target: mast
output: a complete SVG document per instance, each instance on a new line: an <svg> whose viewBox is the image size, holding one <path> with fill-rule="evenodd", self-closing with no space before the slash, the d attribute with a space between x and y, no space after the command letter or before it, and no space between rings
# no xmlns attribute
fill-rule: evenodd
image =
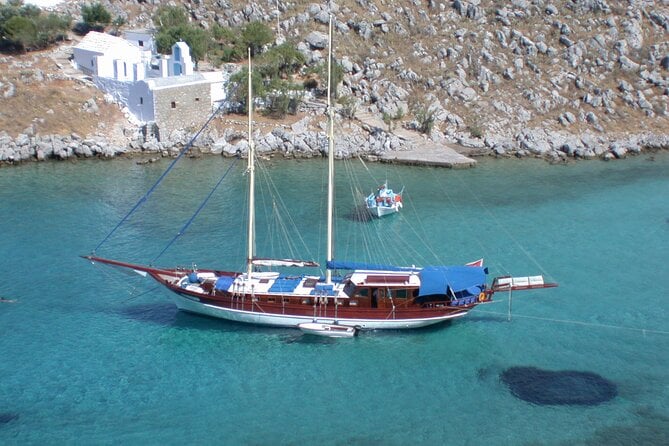
<svg viewBox="0 0 669 446"><path fill-rule="evenodd" d="M334 197L334 145L333 116L333 111L331 103L331 87L332 41L332 16L330 13L329 20L329 27L328 62L327 66L328 72L327 95L328 134L328 192L327 215L327 244L326 261L329 262L333 260L333 219ZM326 268L326 282L330 284L332 277L331 270Z"/></svg>
<svg viewBox="0 0 669 446"><path fill-rule="evenodd" d="M255 242L255 227L254 223L255 215L255 190L254 165L255 151L252 133L252 116L253 110L252 87L252 78L251 73L252 69L251 52L250 46L248 49L248 58L249 62L248 71L248 77L247 81L248 85L247 105L248 111L248 138L249 148L247 169L249 176L249 197L248 220L248 229L247 238L248 242L247 253L247 277L250 281L253 267L254 248Z"/></svg>

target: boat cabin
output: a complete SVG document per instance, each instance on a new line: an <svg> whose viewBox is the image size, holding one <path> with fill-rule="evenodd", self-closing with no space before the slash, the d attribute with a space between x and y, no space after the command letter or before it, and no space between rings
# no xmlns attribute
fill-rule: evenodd
<svg viewBox="0 0 669 446"><path fill-rule="evenodd" d="M420 282L417 273L413 272L363 271L357 271L345 277L343 291L349 299L349 306L357 305L370 308L389 308L401 306L408 306L418 294Z"/></svg>

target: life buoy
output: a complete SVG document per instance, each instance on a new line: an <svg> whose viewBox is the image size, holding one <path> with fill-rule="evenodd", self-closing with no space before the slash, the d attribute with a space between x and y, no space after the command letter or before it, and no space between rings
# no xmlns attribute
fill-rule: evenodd
<svg viewBox="0 0 669 446"><path fill-rule="evenodd" d="M479 302L484 302L486 299L486 294L483 292L481 292L478 297Z"/></svg>
<svg viewBox="0 0 669 446"><path fill-rule="evenodd" d="M402 199L401 195L397 194L399 195L395 195L395 201L397 202L401 202L402 200Z"/></svg>

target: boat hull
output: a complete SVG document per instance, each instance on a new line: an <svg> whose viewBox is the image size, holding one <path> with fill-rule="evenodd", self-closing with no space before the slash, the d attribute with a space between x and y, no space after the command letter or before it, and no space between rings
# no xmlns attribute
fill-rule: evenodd
<svg viewBox="0 0 669 446"><path fill-rule="evenodd" d="M369 213L374 217L380 218L389 215L399 212L399 208L396 204L392 206L375 206L367 207Z"/></svg>
<svg viewBox="0 0 669 446"><path fill-rule="evenodd" d="M315 319L313 315L298 315L271 313L260 311L254 311L228 307L200 301L193 297L175 291L172 298L178 308L185 311L237 322L258 325L276 327L287 327L296 328L300 324L311 322ZM377 329L410 329L424 327L440 323L452 319L464 316L468 311L464 309L462 311L453 313L436 315L432 317L406 318L396 319L375 319L359 317L347 317L321 316L317 317L318 321L324 323L338 323L343 325L358 326L362 329L372 330Z"/></svg>

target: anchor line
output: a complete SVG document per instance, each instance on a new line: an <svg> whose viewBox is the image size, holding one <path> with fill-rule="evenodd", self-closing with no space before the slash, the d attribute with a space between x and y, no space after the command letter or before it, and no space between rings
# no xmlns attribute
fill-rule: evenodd
<svg viewBox="0 0 669 446"><path fill-rule="evenodd" d="M657 334L669 335L669 331L631 327L620 326L611 324L603 324L572 320L563 319L547 318L535 316L523 315L514 314L514 317L546 321L553 322L564 323L587 326L602 328L617 329L639 332L644 334L648 333ZM506 313L482 310L478 309L476 312L504 316Z"/></svg>

